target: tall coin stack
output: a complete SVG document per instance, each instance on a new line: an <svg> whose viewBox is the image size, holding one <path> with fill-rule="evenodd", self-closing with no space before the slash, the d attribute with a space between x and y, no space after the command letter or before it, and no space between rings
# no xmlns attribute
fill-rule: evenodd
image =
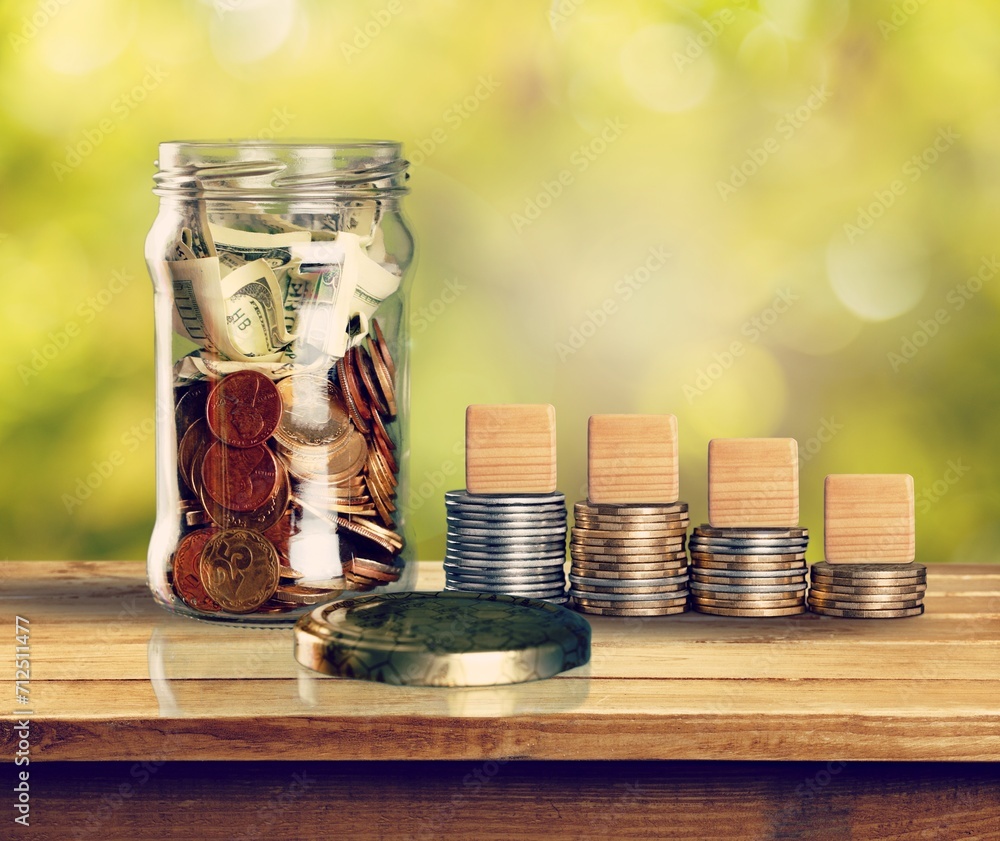
<svg viewBox="0 0 1000 841"><path fill-rule="evenodd" d="M806 571L805 553L808 543L808 530L799 527L798 470L797 445L795 439L713 439L709 446L709 524L695 529L690 541L691 561L691 596L694 609L707 614L744 617L777 617L805 613Z"/></svg>
<svg viewBox="0 0 1000 841"><path fill-rule="evenodd" d="M677 423L674 415L593 415L588 423L588 500L576 503L571 542L570 594L574 608L585 613L616 616L664 616L687 611L688 586L686 542L689 519L687 503L679 502Z"/></svg>
<svg viewBox="0 0 1000 841"><path fill-rule="evenodd" d="M828 616L865 619L916 617L924 612L923 598L926 588L926 567L915 562L914 484L911 476L904 474L842 474L828 476L825 483L825 562L812 565L808 604L812 612Z"/></svg>
<svg viewBox="0 0 1000 841"><path fill-rule="evenodd" d="M560 604L567 602L564 571L567 515L565 496L556 490L555 408L549 404L469 405L466 415L466 490L446 492L447 536L445 559L446 590L501 593L538 599Z"/></svg>

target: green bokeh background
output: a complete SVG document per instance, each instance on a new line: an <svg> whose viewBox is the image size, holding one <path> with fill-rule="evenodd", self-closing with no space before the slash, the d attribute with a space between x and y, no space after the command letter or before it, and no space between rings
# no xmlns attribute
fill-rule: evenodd
<svg viewBox="0 0 1000 841"><path fill-rule="evenodd" d="M11 559L143 558L154 514L152 296L142 257L143 238L157 211L151 180L159 140L272 136L279 140L380 137L403 140L414 166L406 209L421 249L411 288L411 526L419 558L441 557L444 541L443 490L463 485L463 408L473 402L552 402L558 412L559 484L571 500L585 496L586 419L595 412L674 412L680 420L683 494L697 523L706 517L706 442L721 436L794 436L800 441L802 522L814 529L813 559L821 559L822 478L830 472L910 472L917 487L919 560L993 562L998 526L999 280L993 267L1000 202L1000 6L994 2L787 0L724 3L591 0L540 2L237 0L166 2L123 0L29 0L3 3L0 20L0 260L5 281L1 324L10 362L0 369L0 431L5 480L0 484L0 554ZM106 475L82 504L70 504L78 482L102 467ZM667 254L648 275L636 271L659 249Z"/></svg>

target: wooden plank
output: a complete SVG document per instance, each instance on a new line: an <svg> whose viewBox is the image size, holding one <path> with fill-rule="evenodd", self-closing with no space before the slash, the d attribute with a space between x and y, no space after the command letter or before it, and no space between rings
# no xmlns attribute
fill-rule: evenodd
<svg viewBox="0 0 1000 841"><path fill-rule="evenodd" d="M306 762L190 763L157 761L152 763L56 763L38 773L38 809L33 813L35 837L125 839L132 841L230 841L235 838L324 838L335 828L352 839L406 838L449 841L484 839L672 838L697 840L876 838L888 841L925 841L930 838L996 838L996 804L1000 798L1000 770L990 765L889 765L881 763L495 762Z"/></svg>
<svg viewBox="0 0 1000 841"><path fill-rule="evenodd" d="M33 700L38 712L61 704L64 714L36 716L32 726L32 758L36 761L149 759L170 744L178 759L448 759L498 757L566 759L828 759L1000 761L1000 728L996 683L981 681L881 681L831 681L823 692L796 681L628 681L624 691L620 681L560 679L493 690L404 689L306 675L301 681L123 681L115 684L113 712L109 711L108 682L41 683ZM7 751L13 750L11 727L0 742Z"/></svg>

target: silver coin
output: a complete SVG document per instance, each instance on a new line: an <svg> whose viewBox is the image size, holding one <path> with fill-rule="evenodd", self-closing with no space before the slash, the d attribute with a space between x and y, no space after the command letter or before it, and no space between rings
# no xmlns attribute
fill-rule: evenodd
<svg viewBox="0 0 1000 841"><path fill-rule="evenodd" d="M578 524L572 528L572 534L593 538L613 538L648 539L652 540L664 538L680 538L686 536L686 529L678 528L669 528L639 527L630 526L611 528L600 528L582 527Z"/></svg>
<svg viewBox="0 0 1000 841"><path fill-rule="evenodd" d="M512 550L501 547L497 548L483 547L468 548L456 547L447 547L446 556L463 559L489 561L509 561L514 562L526 560L552 561L558 559L566 560L565 547L556 547L550 550L542 551L537 551L527 548Z"/></svg>
<svg viewBox="0 0 1000 841"><path fill-rule="evenodd" d="M548 503L565 503L565 495L559 492L532 494L469 494L465 489L448 491L444 495L446 502L470 505L490 506L519 505L526 506L541 505Z"/></svg>
<svg viewBox="0 0 1000 841"><path fill-rule="evenodd" d="M472 569L452 564L444 564L446 575L470 579L499 580L522 580L530 583L530 579L565 580L565 572L560 568L549 570L534 570L530 569L494 571L492 570Z"/></svg>
<svg viewBox="0 0 1000 841"><path fill-rule="evenodd" d="M610 579L588 576L582 576L572 572L568 575L570 582L593 586L616 586L623 587L634 586L638 587L682 585L689 580L687 575L638 579Z"/></svg>
<svg viewBox="0 0 1000 841"><path fill-rule="evenodd" d="M538 528L547 529L562 528L566 527L566 517L538 517L527 514L520 514L515 517L481 516L473 516L449 514L444 517L447 525L462 526L479 529L484 528Z"/></svg>
<svg viewBox="0 0 1000 841"><path fill-rule="evenodd" d="M913 608L878 610L829 608L812 605L808 606L812 612L822 615L846 618L869 619L877 619L900 618L916 616L924 614L925 606L921 604Z"/></svg>
<svg viewBox="0 0 1000 841"><path fill-rule="evenodd" d="M758 569L779 568L784 569L801 566L805 559L805 553L739 555L716 553L707 553L692 549L690 553L692 561L704 566L714 568L727 568L736 569L741 567Z"/></svg>
<svg viewBox="0 0 1000 841"><path fill-rule="evenodd" d="M693 543L689 540L688 545L692 554L716 556L792 556L799 560L803 559L807 547L803 545L798 547L791 546L787 547L767 546L748 546L730 547L713 545L697 544Z"/></svg>
<svg viewBox="0 0 1000 841"><path fill-rule="evenodd" d="M906 564L830 564L826 561L814 563L811 568L811 573L817 577L832 579L855 581L863 579L869 579L881 581L893 581L911 579L926 580L926 567L921 564L912 563Z"/></svg>
<svg viewBox="0 0 1000 841"><path fill-rule="evenodd" d="M773 551L777 550L804 551L808 546L808 540L796 539L781 540L777 539L760 540L756 539L724 539L699 537L693 534L689 539L690 545L717 551L721 549L767 548Z"/></svg>
<svg viewBox="0 0 1000 841"><path fill-rule="evenodd" d="M689 507L686 502L668 503L592 503L588 501L581 501L574 504L574 510L586 514L622 516L629 514L640 515L656 515L687 512Z"/></svg>
<svg viewBox="0 0 1000 841"><path fill-rule="evenodd" d="M709 576L692 572L692 580L704 584L717 584L733 586L765 586L806 583L804 575L794 576L784 576L768 578L755 577L747 578L732 578Z"/></svg>
<svg viewBox="0 0 1000 841"><path fill-rule="evenodd" d="M634 527L641 528L656 528L660 527L689 529L690 525L690 519L686 513L673 515L635 517L621 516L584 514L579 512L574 512L574 522L581 527L606 528Z"/></svg>
<svg viewBox="0 0 1000 841"><path fill-rule="evenodd" d="M803 592L808 588L804 582L795 584L761 586L757 585L725 585L705 584L692 581L689 585L692 591L700 591L708 593L768 593L791 592Z"/></svg>
<svg viewBox="0 0 1000 841"><path fill-rule="evenodd" d="M548 538L565 537L567 531L565 527L540 528L532 527L510 527L482 528L466 526L448 525L447 534L460 538L473 537L487 538L492 540L521 539L529 540L537 538Z"/></svg>
<svg viewBox="0 0 1000 841"><path fill-rule="evenodd" d="M489 585L469 583L449 584L446 589L469 591L467 592L494 593L533 598L555 598L564 596L566 591L560 587L542 588L501 585Z"/></svg>
<svg viewBox="0 0 1000 841"><path fill-rule="evenodd" d="M450 576L445 579L448 585L459 587L467 587L484 588L488 590L494 590L501 589L506 592L516 590L524 592L531 591L544 591L546 595L564 592L566 581L556 580L523 581L515 580L486 580L459 578Z"/></svg>
<svg viewBox="0 0 1000 841"><path fill-rule="evenodd" d="M562 568L565 564L565 556L558 556L547 558L539 558L533 555L529 558L501 559L492 558L484 559L446 553L444 559L446 563L458 564L474 568L495 569L501 570L506 569L515 569L523 567L532 567L554 569Z"/></svg>
<svg viewBox="0 0 1000 841"><path fill-rule="evenodd" d="M588 578L612 580L633 580L637 582L641 582L653 577L663 578L668 577L673 577L673 574L685 569L684 567L678 567L662 568L650 571L635 571L616 567L612 569L604 567L584 567L574 564L571 568L572 573Z"/></svg>
<svg viewBox="0 0 1000 841"><path fill-rule="evenodd" d="M850 597L856 595L891 595L899 597L910 596L919 597L924 595L926 591L926 585L918 584L903 587L892 585L860 587L856 586L838 586L822 584L814 580L811 584L811 590L816 593L840 597Z"/></svg>
<svg viewBox="0 0 1000 841"><path fill-rule="evenodd" d="M446 548L467 549L471 551L485 551L493 549L504 551L535 551L539 552L565 550L566 542L561 539L534 539L508 538L493 540L471 536L446 535Z"/></svg>
<svg viewBox="0 0 1000 841"><path fill-rule="evenodd" d="M680 603L687 600L686 594L674 597L669 594L650 593L646 594L626 594L610 593L594 594L580 591L570 588L569 597L589 603L612 602L627 602L639 604L643 602L654 602L667 604Z"/></svg>
<svg viewBox="0 0 1000 841"><path fill-rule="evenodd" d="M808 538L808 529L804 528L762 527L737 527L729 528L713 527L707 524L703 524L693 530L695 535L713 538L731 539L736 538L741 539Z"/></svg>
<svg viewBox="0 0 1000 841"><path fill-rule="evenodd" d="M696 564L692 566L692 571L705 575L722 578L760 578L765 579L778 576L804 576L808 569L804 564L800 566L774 570L768 569L761 570L753 569L746 570L736 569L703 569Z"/></svg>

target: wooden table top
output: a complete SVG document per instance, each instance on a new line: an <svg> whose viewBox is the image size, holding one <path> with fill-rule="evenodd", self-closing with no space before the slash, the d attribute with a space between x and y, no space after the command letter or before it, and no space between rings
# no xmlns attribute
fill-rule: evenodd
<svg viewBox="0 0 1000 841"><path fill-rule="evenodd" d="M738 619L691 614L653 619L588 617L593 629L592 662L553 679L508 687L465 689L402 688L319 676L296 665L290 629L256 630L213 625L176 617L155 605L146 587L144 565L131 562L4 562L0 564L0 603L10 640L16 614L30 619L31 707L15 707L12 662L0 676L5 723L32 709L32 760L488 759L494 758L569 759L866 760L1000 761L1000 566L937 565L929 568L925 615L913 619L865 621L807 615L772 619ZM443 584L440 564L420 564L417 589L437 589ZM6 756L13 755L14 728L4 725L0 739Z"/></svg>

